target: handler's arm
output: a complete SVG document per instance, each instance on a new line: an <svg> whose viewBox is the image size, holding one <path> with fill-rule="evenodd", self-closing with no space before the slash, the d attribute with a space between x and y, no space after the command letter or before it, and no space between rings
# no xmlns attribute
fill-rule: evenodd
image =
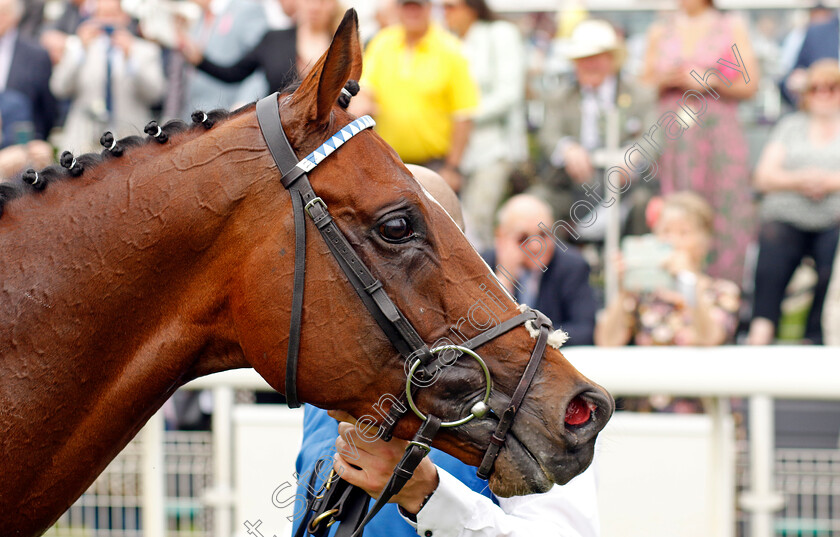
<svg viewBox="0 0 840 537"><path fill-rule="evenodd" d="M417 530L418 535L432 535L436 537L531 537L547 535L559 537L597 537L600 533L596 496L594 468L589 469L562 487L556 485L546 493L508 498L499 498L499 505L482 495L472 490L442 469L438 468L439 485L426 504L416 515L417 523L410 522Z"/></svg>
<svg viewBox="0 0 840 537"><path fill-rule="evenodd" d="M426 458L421 463L402 491L390 500L399 505L407 522L416 528L418 535L440 537L531 537L547 535L554 537L598 537L600 532L597 509L595 472L592 467L563 487L555 486L546 493L508 498L499 498L499 505L464 484ZM329 415L346 422L339 425L334 467L348 483L361 487L374 497L383 489L408 442L396 439L386 442L379 440L356 443L358 457L350 464L341 454L349 450L343 435L350 433L352 418L344 412L331 411ZM413 522L408 514L414 514L417 520Z"/></svg>

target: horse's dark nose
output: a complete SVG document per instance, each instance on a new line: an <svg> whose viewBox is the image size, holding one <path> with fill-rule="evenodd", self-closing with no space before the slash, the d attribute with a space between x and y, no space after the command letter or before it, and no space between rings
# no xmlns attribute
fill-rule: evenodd
<svg viewBox="0 0 840 537"><path fill-rule="evenodd" d="M614 410L614 399L601 388L590 388L573 397L567 406L564 418L564 424L567 435L571 444L576 445L584 444L592 439L603 429Z"/></svg>

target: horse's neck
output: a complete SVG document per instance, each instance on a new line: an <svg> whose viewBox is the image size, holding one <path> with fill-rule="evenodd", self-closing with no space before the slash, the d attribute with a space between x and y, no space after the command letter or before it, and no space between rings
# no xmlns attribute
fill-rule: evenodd
<svg viewBox="0 0 840 537"><path fill-rule="evenodd" d="M49 186L42 199L18 199L7 213L9 228L0 231L0 242L5 260L0 266L0 326L5 327L0 336L0 458L7 464L23 465L20 472L0 472L0 504L9 515L0 514L0 527L9 527L5 517L25 516L29 505L55 505L57 517L66 506L59 505L68 492L80 493L178 386L191 377L244 364L227 316L225 286L245 247L231 236L235 216L247 191L256 188L254 178L242 173L242 162L260 158L251 132L251 144L205 140L214 151L200 151L197 139L145 160L128 155L84 173L83 178ZM228 168L231 162L239 162L239 174Z"/></svg>

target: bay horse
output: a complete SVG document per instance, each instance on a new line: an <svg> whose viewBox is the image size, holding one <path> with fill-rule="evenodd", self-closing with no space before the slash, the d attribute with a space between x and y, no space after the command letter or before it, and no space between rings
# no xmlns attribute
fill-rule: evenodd
<svg viewBox="0 0 840 537"><path fill-rule="evenodd" d="M293 205L260 128L254 105L229 114L215 112L187 130L171 122L146 139L130 138L111 143L102 156L83 155L68 164L69 171L50 168L24 180L0 186L0 287L0 532L14 536L39 536L55 522L178 387L199 376L234 368L252 367L276 390L284 392L295 267ZM311 183L351 246L426 343L451 338L453 330L472 338L495 316L502 324L520 312L444 210L427 196L391 148L373 131L365 128L310 173ZM405 361L364 307L311 220L307 222L306 278L296 387L299 399L323 408L344 410L356 417L369 415L382 394L406 391ZM554 347L543 352L526 397L489 477L490 489L500 496L535 493L570 480L590 464L596 436L614 410L610 395L577 372ZM361 55L355 11L350 10L342 22L329 49L293 93L282 94L272 105L297 156L307 155L355 118L335 104L346 82L361 75ZM488 413L460 428L441 431L436 445L469 464L478 465L534 347L534 329L518 326L488 341L479 350L494 378ZM431 386L418 391L414 402L424 411L450 420L469 412L484 391L483 378L474 360L457 360ZM410 440L422 421L410 413L392 429L395 436ZM586 409L585 419L568 420L569 409Z"/></svg>

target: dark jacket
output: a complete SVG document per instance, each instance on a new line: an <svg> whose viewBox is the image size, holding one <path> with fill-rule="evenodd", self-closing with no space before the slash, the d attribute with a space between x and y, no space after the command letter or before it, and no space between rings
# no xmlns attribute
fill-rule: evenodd
<svg viewBox="0 0 840 537"><path fill-rule="evenodd" d="M807 31L798 56L794 68L807 68L820 59L829 58L837 59L840 46L840 22L836 16L827 21L810 26Z"/></svg>
<svg viewBox="0 0 840 537"><path fill-rule="evenodd" d="M826 58L838 59L840 44L840 19L836 15L829 20L808 27L793 69L807 69L818 60ZM790 104L795 104L796 98L788 92L786 85L789 72L780 83L780 88L783 96Z"/></svg>
<svg viewBox="0 0 840 537"><path fill-rule="evenodd" d="M546 270L541 277L536 304L529 304L550 318L555 329L562 329L570 335L566 345L593 345L594 338L595 315L598 307L594 292L589 283L590 267L578 251L570 247L565 253L556 247L554 255ZM486 262L495 270L496 257L494 252L488 252L482 255Z"/></svg>
<svg viewBox="0 0 840 537"><path fill-rule="evenodd" d="M258 69L263 69L271 92L283 89L297 78L297 71L296 28L269 31L255 47L235 64L228 66L222 66L205 59L196 67L202 71L218 79L229 83L240 82L249 76Z"/></svg>
<svg viewBox="0 0 840 537"><path fill-rule="evenodd" d="M16 41L6 87L10 90L14 90L26 96L30 100L34 127L34 138L43 140L48 135L54 124L58 109L56 100L50 91L49 83L52 71L52 66L48 53L36 43L25 38L18 36Z"/></svg>

